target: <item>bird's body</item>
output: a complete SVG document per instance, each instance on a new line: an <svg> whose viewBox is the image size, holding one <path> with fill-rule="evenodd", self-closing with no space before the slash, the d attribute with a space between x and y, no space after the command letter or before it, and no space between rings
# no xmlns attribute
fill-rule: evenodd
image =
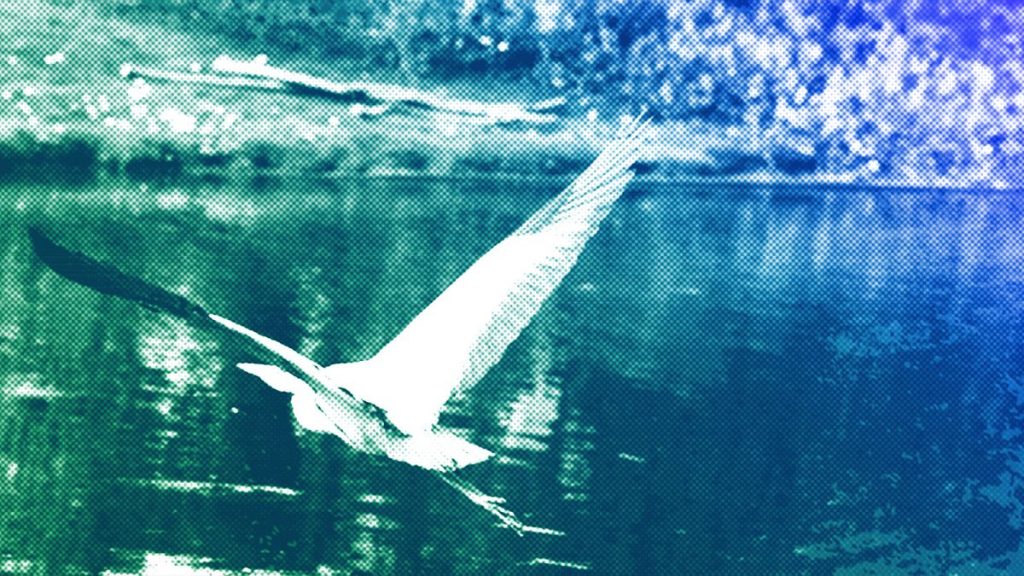
<svg viewBox="0 0 1024 576"><path fill-rule="evenodd" d="M308 430L336 435L357 450L372 454L381 455L413 465L440 472L450 472L487 459L492 453L446 431L432 427L410 435L401 431L388 419L379 406L357 396L340 382L347 382L354 388L357 381L372 384L376 379L371 366L364 362L334 365L330 370L310 362L302 371L306 378L300 378L275 365L242 363L237 367L260 378L268 385L276 390L292 395L291 402L294 415L301 426ZM229 329L251 338L268 339L219 316L210 316L217 322ZM284 346L274 341L275 346Z"/></svg>
<svg viewBox="0 0 1024 576"><path fill-rule="evenodd" d="M239 367L279 391L291 394L293 411L300 425L310 430L337 435L355 450L384 456L435 472L440 478L519 532L531 530L500 505L502 499L486 495L456 475L458 469L486 460L492 453L436 426L439 413L453 392L474 385L501 357L575 263L578 256L633 176L630 169L638 156L646 131L646 123L634 122L617 142L606 149L570 186L539 209L514 232L479 259L422 312L403 331L368 361L323 366L282 344L220 316L209 313L180 296L121 273L86 256L58 246L38 230L29 230L36 253L55 271L79 283L241 336L277 363L283 362L291 371L274 364L239 363Z"/></svg>

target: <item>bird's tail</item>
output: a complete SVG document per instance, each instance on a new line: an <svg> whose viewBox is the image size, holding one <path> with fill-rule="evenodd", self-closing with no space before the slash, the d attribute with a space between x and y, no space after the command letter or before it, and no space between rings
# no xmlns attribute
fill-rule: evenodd
<svg viewBox="0 0 1024 576"><path fill-rule="evenodd" d="M489 451L447 432L431 432L405 437L387 449L388 457L431 470L452 471L484 461L493 454Z"/></svg>

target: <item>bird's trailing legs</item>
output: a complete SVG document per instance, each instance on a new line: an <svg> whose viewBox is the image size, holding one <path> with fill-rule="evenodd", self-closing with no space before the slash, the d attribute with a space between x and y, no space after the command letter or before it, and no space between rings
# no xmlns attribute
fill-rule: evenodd
<svg viewBox="0 0 1024 576"><path fill-rule="evenodd" d="M504 498L488 495L472 484L459 476L455 471L437 471L436 475L447 484L465 496L471 501L498 518L500 525L511 529L521 536L527 533L531 533L558 536L564 536L563 532L551 529L527 525L518 520L513 512L500 505L506 502Z"/></svg>
<svg viewBox="0 0 1024 576"><path fill-rule="evenodd" d="M480 506L499 519L502 526L510 528L520 535L524 534L526 526L515 517L514 513L500 505L505 502L503 498L487 495L467 481L458 476L455 471L437 471L436 475L444 482L458 491L474 503Z"/></svg>

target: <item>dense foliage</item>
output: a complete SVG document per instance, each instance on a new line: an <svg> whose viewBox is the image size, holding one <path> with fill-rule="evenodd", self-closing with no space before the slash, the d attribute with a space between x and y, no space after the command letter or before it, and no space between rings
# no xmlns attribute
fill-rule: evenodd
<svg viewBox="0 0 1024 576"><path fill-rule="evenodd" d="M270 49L353 62L366 70L389 70L410 79L506 78L529 83L590 109L650 109L656 117L746 128L764 139L766 148L781 147L810 170L927 173L958 179L1019 181L1024 158L1024 41L1017 31L1024 30L1024 8L1009 1L939 0L934 2L889 0L469 0L396 0L369 3L351 0L112 0L125 10L168 13Z"/></svg>

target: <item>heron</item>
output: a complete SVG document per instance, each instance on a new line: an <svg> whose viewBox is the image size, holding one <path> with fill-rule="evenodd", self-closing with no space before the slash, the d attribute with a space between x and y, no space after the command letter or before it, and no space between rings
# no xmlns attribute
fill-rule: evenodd
<svg viewBox="0 0 1024 576"><path fill-rule="evenodd" d="M322 365L282 343L209 311L192 301L55 242L36 225L27 230L35 253L56 273L79 284L228 333L246 342L265 363L241 362L236 366L278 391L288 394L297 424L311 431L336 435L354 450L382 456L428 470L517 533L557 531L526 525L505 507L504 498L488 495L458 474L461 469L487 460L493 453L442 428L437 421L450 396L477 383L496 363L575 264L581 252L634 176L634 166L645 144L651 121L638 117L623 125L620 136L562 191L545 203L513 232L478 259L421 312L402 331L368 360Z"/></svg>

